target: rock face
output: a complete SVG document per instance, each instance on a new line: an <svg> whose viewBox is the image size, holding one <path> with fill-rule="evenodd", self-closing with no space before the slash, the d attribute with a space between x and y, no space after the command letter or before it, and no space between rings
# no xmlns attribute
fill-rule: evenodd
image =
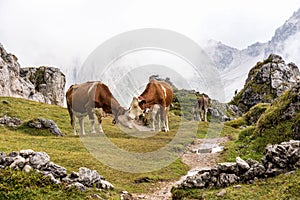
<svg viewBox="0 0 300 200"><path fill-rule="evenodd" d="M292 140L288 142L284 142L278 145L271 145L266 148L265 156L262 159L262 163L248 158L247 162L237 156L236 162L228 163L222 163L215 166L211 168L206 168L198 171L198 173L192 176L189 176L184 180L176 187L181 188L211 188L215 187L219 188L242 182L243 183L251 183L255 180L259 178L263 178L275 176L279 174L291 171L300 168L300 140Z"/></svg>
<svg viewBox="0 0 300 200"><path fill-rule="evenodd" d="M7 155L4 152L0 153L0 169L4 169L8 167L15 170L22 170L27 173L33 170L41 173L45 176L50 177L51 181L56 184L60 184L62 183L67 184L68 187L75 187L82 191L95 186L100 189L112 189L115 187L107 181L94 170L84 167L79 168L79 172L72 172L68 175L65 168L54 163L50 161L50 156L44 152L35 152L30 149L26 150L22 150L18 152L12 152Z"/></svg>
<svg viewBox="0 0 300 200"><path fill-rule="evenodd" d="M8 96L24 98L33 100L50 104L61 105L62 107L64 100L65 76L58 68L50 67L45 67L45 66L37 68L29 67L31 68L21 68L19 63L16 61L18 60L16 56L12 54L6 52L2 45L0 43L0 96Z"/></svg>
<svg viewBox="0 0 300 200"><path fill-rule="evenodd" d="M298 67L292 63L286 64L284 60L279 56L272 53L267 59L262 62L258 62L250 71L247 79L243 89L236 95L231 103L236 105L244 112L248 111L251 107L259 103L271 103L276 98L283 94L287 90L291 88L296 82L300 80L300 73Z"/></svg>

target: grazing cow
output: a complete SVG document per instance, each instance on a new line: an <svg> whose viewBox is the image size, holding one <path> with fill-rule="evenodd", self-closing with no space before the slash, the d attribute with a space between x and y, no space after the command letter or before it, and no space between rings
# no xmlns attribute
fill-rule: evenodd
<svg viewBox="0 0 300 200"><path fill-rule="evenodd" d="M108 87L104 84L100 82L86 82L86 83L71 85L66 94L66 100L69 113L71 119L71 123L73 130L75 136L76 134L75 121L75 117L79 118L80 130L80 134L85 134L83 120L86 115L88 115L91 122L91 133L95 133L95 129L94 124L95 126L94 114L97 116L99 125L99 133L104 133L101 125L102 119L105 113L109 113L113 114L114 120L113 118L113 123L117 123L119 116L124 114L125 112L124 108L120 106L118 102L113 96Z"/></svg>
<svg viewBox="0 0 300 200"><path fill-rule="evenodd" d="M203 95L197 100L197 101L193 108L194 120L204 121L207 122L207 118L208 106L209 103L208 98ZM200 111L200 115L199 117L199 113Z"/></svg>
<svg viewBox="0 0 300 200"><path fill-rule="evenodd" d="M141 95L138 98L134 97L131 103L129 111L129 116L131 116L131 118L136 118L143 113L143 112L146 108L150 108L156 104L157 104L161 107L159 108L161 115L161 120L163 125L163 129L166 133L167 132L169 131L168 120L168 115L169 107L173 99L173 91L171 86L167 83L163 81L158 81L154 79L147 84L147 85L145 89Z"/></svg>

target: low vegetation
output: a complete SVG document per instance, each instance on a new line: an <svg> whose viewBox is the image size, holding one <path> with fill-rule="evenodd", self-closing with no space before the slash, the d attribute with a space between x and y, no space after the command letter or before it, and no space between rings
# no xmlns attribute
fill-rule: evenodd
<svg viewBox="0 0 300 200"><path fill-rule="evenodd" d="M16 129L4 127L0 127L0 151L9 152L24 149L31 149L45 152L51 157L51 161L65 167L69 172L74 171L78 171L78 168L83 166L96 170L115 186L115 190L106 192L94 189L86 192L80 192L72 188L67 188L63 186L54 185L46 178L34 173L26 174L17 171L9 170L0 170L0 199L26 199L30 198L41 199L92 199L94 195L98 195L104 198L111 199L119 199L121 191L125 190L131 193L146 193L155 190L157 186L160 182L179 180L181 176L185 175L189 169L179 158L169 165L156 171L145 173L133 173L118 171L103 164L90 153L82 141L82 137L73 136L68 114L66 109L58 106L48 105L22 99L2 97L0 99L0 117L7 115L21 119L24 124ZM197 126L197 122L187 120L192 116L187 113L182 114L188 117L180 118L175 112L174 108L170 115L170 133L161 132L153 136L145 138L134 137L123 133L119 126L113 125L111 116L103 119L103 128L107 138L120 148L128 151L139 152L145 152L154 151L168 144L174 137L181 124L183 133L189 132L189 127ZM256 125L249 125L245 117L243 122L247 127L240 132L239 125L216 123L199 123L198 129L193 137L201 138L227 136L232 139L226 146L226 150L223 156L224 161L234 160L237 155L246 157L255 156L252 158L257 158L261 155L256 151L253 152L250 146L251 142L247 142L247 140L252 141L251 136L256 129ZM264 181L258 181L251 185L243 185L238 190L231 187L227 189L224 199L253 199L260 195L265 198L271 199L282 198L297 197L296 191L299 190L299 171L289 176L282 175L278 177ZM52 135L46 130L35 130L26 126L26 122L38 117L52 119L66 136L58 137ZM216 198L215 194L221 189L203 190L192 190L174 190L173 193L177 199L212 199ZM264 114L271 112L268 104L263 104L253 112L261 113L261 110L265 110ZM86 130L89 130L89 123L86 119ZM183 148L180 145L178 149Z"/></svg>

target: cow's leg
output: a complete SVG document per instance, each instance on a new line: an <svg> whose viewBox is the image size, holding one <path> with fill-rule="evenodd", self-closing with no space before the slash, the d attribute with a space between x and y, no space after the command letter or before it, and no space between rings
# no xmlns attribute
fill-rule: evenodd
<svg viewBox="0 0 300 200"><path fill-rule="evenodd" d="M161 122L160 117L161 119L161 114L162 113L158 112L156 117L158 125L158 131L162 130L161 129Z"/></svg>
<svg viewBox="0 0 300 200"><path fill-rule="evenodd" d="M165 121L166 127L165 132L169 132L168 118L168 109L166 110Z"/></svg>
<svg viewBox="0 0 300 200"><path fill-rule="evenodd" d="M91 106L86 106L86 107L88 114L89 119L91 124L91 132L90 130L91 134L95 134L96 133L95 128L95 122L93 108L89 107Z"/></svg>
<svg viewBox="0 0 300 200"><path fill-rule="evenodd" d="M207 115L208 109L206 108L204 108L204 121L207 122Z"/></svg>
<svg viewBox="0 0 300 200"><path fill-rule="evenodd" d="M200 109L200 115L199 119L200 121L204 121L204 110L202 109Z"/></svg>
<svg viewBox="0 0 300 200"><path fill-rule="evenodd" d="M98 125L99 125L98 129L99 133L104 133L104 131L103 131L101 123L102 123L102 117L98 117Z"/></svg>
<svg viewBox="0 0 300 200"><path fill-rule="evenodd" d="M71 123L74 135L77 135L76 130L76 122L75 121L76 119L74 115L72 117Z"/></svg>
<svg viewBox="0 0 300 200"><path fill-rule="evenodd" d="M162 109L162 116L161 116L163 127L164 132L168 132L169 131L167 125L167 108L165 107L163 108Z"/></svg>
<svg viewBox="0 0 300 200"><path fill-rule="evenodd" d="M156 118L156 114L154 110L153 109L151 115L152 127L152 131L155 131L155 124Z"/></svg>
<svg viewBox="0 0 300 200"><path fill-rule="evenodd" d="M82 116L79 117L80 132L81 135L85 135L84 124L84 117Z"/></svg>

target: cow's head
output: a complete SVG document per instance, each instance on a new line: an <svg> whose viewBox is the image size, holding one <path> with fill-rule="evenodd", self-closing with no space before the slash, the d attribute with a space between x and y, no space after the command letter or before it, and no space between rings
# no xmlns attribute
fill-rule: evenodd
<svg viewBox="0 0 300 200"><path fill-rule="evenodd" d="M126 111L123 107L119 107L117 111L118 112L115 112L114 118L112 122L113 124L117 124L119 120L119 116L124 115Z"/></svg>
<svg viewBox="0 0 300 200"><path fill-rule="evenodd" d="M129 108L128 115L131 119L138 119L140 115L143 115L144 111L144 105L146 102L145 100L137 98L138 97L133 97L132 101Z"/></svg>
<svg viewBox="0 0 300 200"><path fill-rule="evenodd" d="M127 110L122 107L120 107L118 111L113 120L113 123L116 124L119 122L124 126L131 129L132 127L133 129L133 120L129 115L129 109Z"/></svg>

